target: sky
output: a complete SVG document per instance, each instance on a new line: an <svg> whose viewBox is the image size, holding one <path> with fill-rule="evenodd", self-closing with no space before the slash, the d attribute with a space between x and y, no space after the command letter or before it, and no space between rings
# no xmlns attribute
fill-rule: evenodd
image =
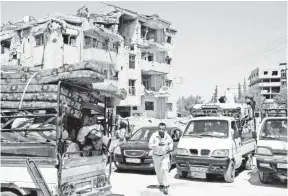
<svg viewBox="0 0 288 196"><path fill-rule="evenodd" d="M242 85L245 77L248 85L248 78L251 71L257 67L264 68L279 67L279 63L287 62L287 2L272 2L265 1L261 2L235 1L231 2L227 1L211 2L204 1L178 2L169 1L153 2L128 1L124 2L118 1L109 3L144 14L158 14L160 18L170 21L174 29L178 30L176 37L176 43L172 58L172 73L174 77L183 77L183 84L174 84L173 94L176 99L180 96L198 95L202 96L205 100L210 100L213 94L216 85L218 85L219 93L221 96L227 88L237 88L239 81ZM75 15L77 9L85 5L88 7L90 12L103 11L104 5L96 1L81 2L75 1L70 1L62 2L58 1L44 2L5 2L1 1L1 22L16 21L21 19L26 16L42 17L55 12L60 12L71 15Z"/></svg>

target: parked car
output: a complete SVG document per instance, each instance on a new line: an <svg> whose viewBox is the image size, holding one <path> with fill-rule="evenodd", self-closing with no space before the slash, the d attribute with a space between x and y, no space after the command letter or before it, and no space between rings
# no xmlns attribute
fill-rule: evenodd
<svg viewBox="0 0 288 196"><path fill-rule="evenodd" d="M154 171L154 166L152 158L152 151L148 147L149 140L152 134L158 130L157 126L149 127L143 127L137 130L126 143L121 145L115 149L114 154L114 159L115 165L118 170L139 170ZM174 142L174 148L170 156L171 160L171 165L175 164L175 157L176 153L175 151L177 147L179 140L182 134L182 132L179 128L175 127L167 127L167 132L172 138Z"/></svg>

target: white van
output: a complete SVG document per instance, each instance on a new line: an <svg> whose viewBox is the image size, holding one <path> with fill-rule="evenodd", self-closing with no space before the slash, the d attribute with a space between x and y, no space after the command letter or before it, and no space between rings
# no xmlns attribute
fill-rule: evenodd
<svg viewBox="0 0 288 196"><path fill-rule="evenodd" d="M219 113L219 109L213 111L217 116L208 116L193 118L188 124L178 144L176 159L177 172L179 177L182 178L187 177L189 173L193 177L205 177L210 181L217 175L223 175L226 182L233 182L235 177L235 170L239 168L243 165L246 169L252 170L252 156L256 149L256 133L254 129L244 133L239 133L239 122L233 117L221 116L216 114ZM241 113L241 108L237 104L234 109Z"/></svg>
<svg viewBox="0 0 288 196"><path fill-rule="evenodd" d="M271 182L271 177L276 177L282 180L287 182L287 154L288 150L287 143L287 107L285 116L268 117L263 120L260 127L258 135L257 148L257 167L259 171L259 178L262 183L266 184Z"/></svg>

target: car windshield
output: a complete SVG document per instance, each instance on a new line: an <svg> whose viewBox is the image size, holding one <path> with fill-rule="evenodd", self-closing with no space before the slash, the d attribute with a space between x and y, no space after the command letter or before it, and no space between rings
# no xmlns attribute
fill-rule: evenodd
<svg viewBox="0 0 288 196"><path fill-rule="evenodd" d="M261 130L259 139L264 139L279 140L283 140L287 141L287 119L273 119L265 121L265 122L262 129Z"/></svg>
<svg viewBox="0 0 288 196"><path fill-rule="evenodd" d="M227 137L228 135L228 121L222 120L198 120L194 121L191 121L188 125L184 134L184 136L201 137Z"/></svg>
<svg viewBox="0 0 288 196"><path fill-rule="evenodd" d="M142 128L138 130L134 133L130 139L130 141L149 141L150 138L153 133L157 131L157 128L152 128L146 127L148 128Z"/></svg>

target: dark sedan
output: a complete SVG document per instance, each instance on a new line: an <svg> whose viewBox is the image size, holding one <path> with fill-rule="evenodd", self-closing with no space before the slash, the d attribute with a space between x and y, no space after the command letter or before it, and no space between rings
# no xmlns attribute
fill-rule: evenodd
<svg viewBox="0 0 288 196"><path fill-rule="evenodd" d="M153 133L157 131L158 127L156 126L154 127L143 127L136 131L126 143L121 145L115 149L114 154L114 158L115 164L118 170L147 170L154 171L154 167L152 157L152 152L148 147L148 143L150 138ZM172 152L170 157L171 159L171 163L173 164L175 163L174 158L176 154L175 151L179 140L182 134L182 132L179 128L175 127L167 127L167 133L171 136L173 140L174 146L173 152Z"/></svg>

